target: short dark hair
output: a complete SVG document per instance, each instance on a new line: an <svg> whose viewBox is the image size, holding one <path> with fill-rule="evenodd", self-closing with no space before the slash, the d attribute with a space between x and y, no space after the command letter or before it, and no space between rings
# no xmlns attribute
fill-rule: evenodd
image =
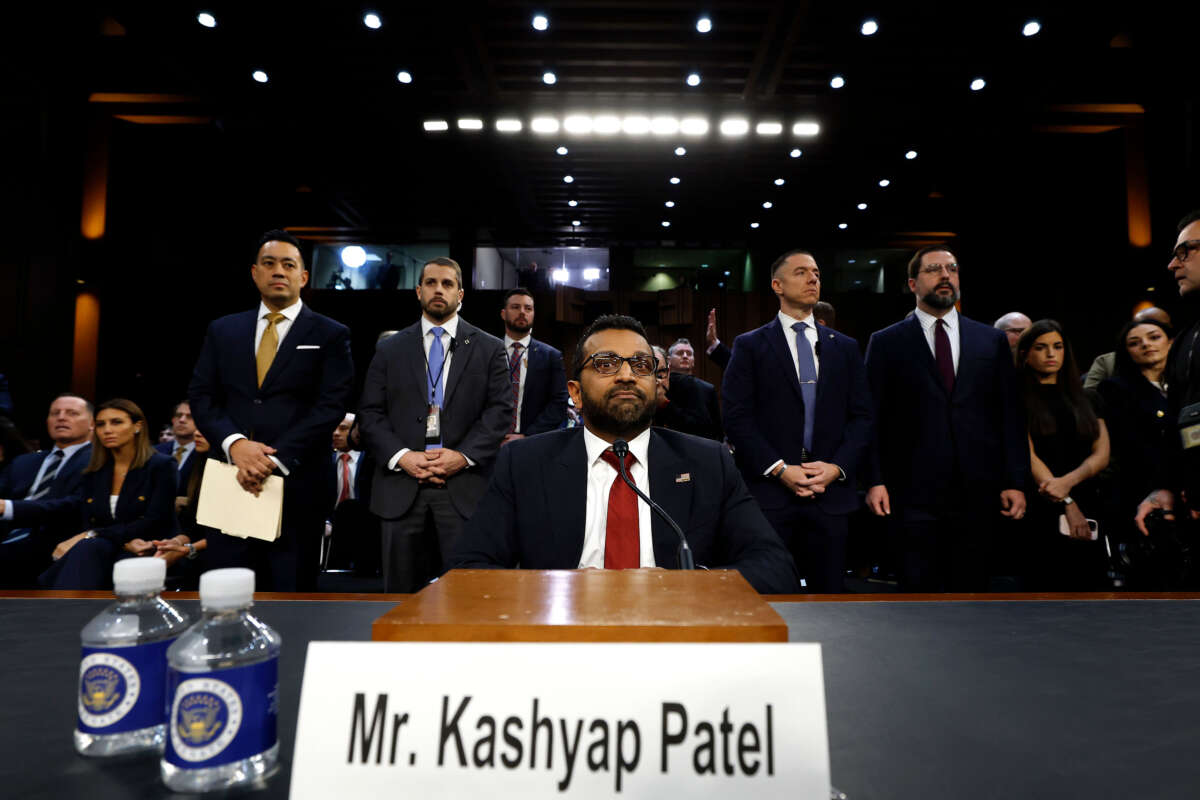
<svg viewBox="0 0 1200 800"><path fill-rule="evenodd" d="M680 337L667 348L668 355L672 354L675 348L680 345L686 345L694 348L690 341L686 338Z"/></svg>
<svg viewBox="0 0 1200 800"><path fill-rule="evenodd" d="M436 257L425 262L422 266L418 280L418 285L423 280L425 267L431 264L439 266L452 268L455 272L459 290L463 288L463 274L460 265L454 260L448 257Z"/></svg>
<svg viewBox="0 0 1200 800"><path fill-rule="evenodd" d="M941 251L949 252L957 258L956 254L950 246L944 243L940 243L922 247L915 252L908 264L908 278L915 279L919 271L922 257L927 254L932 252Z"/></svg>
<svg viewBox="0 0 1200 800"><path fill-rule="evenodd" d="M272 241L278 241L293 245L299 251L302 267L307 263L305 257L303 245L296 237L284 230L280 229L274 229L265 232L259 236L255 247L254 256L254 261L257 262L258 255L265 244Z"/></svg>
<svg viewBox="0 0 1200 800"><path fill-rule="evenodd" d="M1193 223L1200 220L1200 209L1196 209L1184 216L1179 223L1177 227L1177 233L1182 232L1184 228Z"/></svg>
<svg viewBox="0 0 1200 800"><path fill-rule="evenodd" d="M618 314L608 314L598 318L589 325L584 331L577 342L574 355L573 372L573 379L578 380L581 374L583 364L587 356L585 352L585 345L588 339L594 334L608 330L628 330L636 333L646 340L647 346L651 347L648 337L641 322L630 316Z"/></svg>
<svg viewBox="0 0 1200 800"><path fill-rule="evenodd" d="M774 279L778 271L789 258L796 255L807 255L816 259L811 252L803 249L795 249L786 252L781 255L771 264L770 271L772 279Z"/></svg>
<svg viewBox="0 0 1200 800"><path fill-rule="evenodd" d="M831 303L824 301L818 301L813 308L813 314L817 321L829 327L833 327L836 320L836 312L834 307Z"/></svg>
<svg viewBox="0 0 1200 800"><path fill-rule="evenodd" d="M61 392L53 398L52 403L58 399L64 398L75 398L83 401L87 409L88 413L94 417L95 413L95 408L92 402L80 395L72 392Z"/></svg>
<svg viewBox="0 0 1200 800"><path fill-rule="evenodd" d="M523 287L515 287L505 292L502 301L502 308L506 307L510 299L514 296L529 296L532 300L533 296L532 293Z"/></svg>
<svg viewBox="0 0 1200 800"><path fill-rule="evenodd" d="M171 416L174 417L178 412L179 407L185 404L189 405L190 410L190 401L186 398L177 402L176 402L172 408Z"/></svg>

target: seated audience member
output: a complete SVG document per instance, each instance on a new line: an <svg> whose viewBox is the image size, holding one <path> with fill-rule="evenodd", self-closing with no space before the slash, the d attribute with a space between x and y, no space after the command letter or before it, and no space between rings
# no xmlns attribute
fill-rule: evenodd
<svg viewBox="0 0 1200 800"><path fill-rule="evenodd" d="M996 321L993 327L1005 333L1009 346L1015 357L1017 343L1023 333L1033 324L1029 317L1018 311L1014 311L1005 314Z"/></svg>
<svg viewBox="0 0 1200 800"><path fill-rule="evenodd" d="M1116 351L1100 354L1095 358L1084 379L1083 384L1085 389L1090 390L1096 389L1100 383L1114 375L1115 369ZM1167 312L1157 307L1148 307L1134 314L1132 321L1155 320L1171 327L1171 318Z"/></svg>
<svg viewBox="0 0 1200 800"><path fill-rule="evenodd" d="M182 401L176 405L171 418L171 426L172 440L162 441L155 445L155 451L172 457L178 467L178 488L181 494L187 489L190 476L197 460L193 456L195 449L195 438L197 431L188 401Z"/></svg>
<svg viewBox="0 0 1200 800"><path fill-rule="evenodd" d="M374 462L370 454L354 447L351 437L357 416L349 412L335 430L332 437L335 480L331 489L334 505L330 522L331 541L327 544L338 562L349 562L357 574L374 576L380 571L381 544L379 519L370 512L371 489L374 472Z"/></svg>
<svg viewBox="0 0 1200 800"><path fill-rule="evenodd" d="M198 584L199 576L207 567L202 555L207 548L209 535L217 531L212 528L198 524L196 519L200 489L211 445L198 429L194 435L194 449L192 455L196 463L189 476L188 483L177 487L176 510L180 533L168 539L157 539L152 541L153 551L145 547L139 548L139 555L151 555L165 560L168 566L168 577L181 579L186 588L195 588Z"/></svg>
<svg viewBox="0 0 1200 800"><path fill-rule="evenodd" d="M0 499L0 527L0 586L8 588L36 588L36 577L51 563L51 551L62 536L61 519L55 521L53 511L65 508L73 509L79 493L83 470L90 460L93 413L91 403L74 394L64 394L55 398L50 407L47 419L47 431L55 446L50 449L17 457L6 471L0 475Z"/></svg>
<svg viewBox="0 0 1200 800"><path fill-rule="evenodd" d="M0 416L0 480L13 461L18 457L32 452L32 448L22 435L14 423L6 417Z"/></svg>
<svg viewBox="0 0 1200 800"><path fill-rule="evenodd" d="M670 372L670 356L660 347L654 346L654 353L662 360L656 369L656 400L654 425L722 442L724 436L717 392L711 384L690 375ZM666 374L659 375L664 366L667 370Z"/></svg>
<svg viewBox="0 0 1200 800"><path fill-rule="evenodd" d="M466 525L449 562L449 568L511 568L540 569L677 567L678 536L619 477L613 443L620 439L628 443L625 467L631 480L665 509L686 534L697 566L737 569L759 592L796 592L799 585L792 559L747 490L727 449L721 444L650 427L656 396L655 359L640 322L629 317L612 314L598 319L584 332L575 349L574 378L567 384L573 400L583 408L584 426L526 439L502 448L486 493Z"/></svg>
<svg viewBox="0 0 1200 800"><path fill-rule="evenodd" d="M500 315L505 327L503 340L514 401L514 414L503 444L527 436L561 428L567 419L567 396L565 372L561 351L532 337L535 314L534 300L528 289L516 288L506 292Z"/></svg>
<svg viewBox="0 0 1200 800"><path fill-rule="evenodd" d="M1102 498L1097 481L1091 480L1106 467L1109 457L1109 440L1104 420L1098 416L1081 387L1077 365L1060 324L1052 320L1041 320L1031 325L1018 342L1017 361L1029 433L1033 486L1036 490L1027 515L1028 546L1024 553L1030 585L1034 590L1098 590L1106 569L1104 541L1094 539L1087 519L1101 517Z"/></svg>
<svg viewBox="0 0 1200 800"><path fill-rule="evenodd" d="M169 539L175 532L176 465L170 457L154 452L149 442L150 435L144 415L135 403L124 399L114 399L102 404L97 411L90 462L83 473L79 495L72 508L64 508L55 513L75 519L78 533L58 543L52 554L55 563L40 576L39 581L44 587L56 589L103 589L111 587L112 564L121 558L154 553L154 540Z"/></svg>
<svg viewBox="0 0 1200 800"><path fill-rule="evenodd" d="M1171 435L1166 393L1163 377L1173 336L1172 328L1157 319L1132 320L1122 328L1117 340L1114 376L1100 383L1098 389L1111 442L1115 489L1111 496L1113 513L1108 516L1114 522L1116 538L1124 541L1137 534L1132 520L1138 505L1156 486L1155 476L1166 458L1167 436Z"/></svg>

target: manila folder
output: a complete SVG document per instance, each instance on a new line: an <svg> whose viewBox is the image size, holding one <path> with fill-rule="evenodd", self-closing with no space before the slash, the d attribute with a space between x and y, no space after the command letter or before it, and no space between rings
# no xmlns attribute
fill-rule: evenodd
<svg viewBox="0 0 1200 800"><path fill-rule="evenodd" d="M227 534L244 538L255 538L267 541L275 541L280 537L284 482L283 478L276 476L267 477L260 494L256 496L244 490L236 480L237 470L235 466L216 459L209 459L206 464L199 494L196 520L198 524L216 528Z"/></svg>

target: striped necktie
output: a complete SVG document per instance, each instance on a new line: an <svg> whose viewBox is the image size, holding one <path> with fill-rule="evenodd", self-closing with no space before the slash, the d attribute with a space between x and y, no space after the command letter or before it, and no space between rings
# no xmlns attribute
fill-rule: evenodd
<svg viewBox="0 0 1200 800"><path fill-rule="evenodd" d="M27 496L27 500L36 500L48 493L55 478L63 463L65 451L57 448L47 457L47 465L42 477Z"/></svg>

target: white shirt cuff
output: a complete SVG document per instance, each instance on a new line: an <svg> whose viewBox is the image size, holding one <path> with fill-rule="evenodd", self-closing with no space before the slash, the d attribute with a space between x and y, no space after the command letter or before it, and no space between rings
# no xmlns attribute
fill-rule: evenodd
<svg viewBox="0 0 1200 800"><path fill-rule="evenodd" d="M463 456L467 463L469 467L476 467L476 462L474 461L464 453Z"/></svg>
<svg viewBox="0 0 1200 800"><path fill-rule="evenodd" d="M706 354L711 354L721 343L720 339L716 339L712 345L706 348Z"/></svg>
<svg viewBox="0 0 1200 800"><path fill-rule="evenodd" d="M768 476L780 466L786 464L781 458L771 465L762 473L764 477Z"/></svg>
<svg viewBox="0 0 1200 800"><path fill-rule="evenodd" d="M387 465L388 469L394 471L400 471L398 465L401 458L412 450L409 448L403 448L394 455L389 461Z"/></svg>
<svg viewBox="0 0 1200 800"><path fill-rule="evenodd" d="M228 463L232 463L230 452L231 445L238 440L247 438L246 436L240 433L230 434L225 440L222 441L221 445L226 457Z"/></svg>
<svg viewBox="0 0 1200 800"><path fill-rule="evenodd" d="M289 471L282 463L279 459L272 455L267 456L272 460L285 477L289 475Z"/></svg>
<svg viewBox="0 0 1200 800"><path fill-rule="evenodd" d="M0 516L0 520L9 521L13 519L13 501L9 499L5 499L4 502L5 507L3 512Z"/></svg>

